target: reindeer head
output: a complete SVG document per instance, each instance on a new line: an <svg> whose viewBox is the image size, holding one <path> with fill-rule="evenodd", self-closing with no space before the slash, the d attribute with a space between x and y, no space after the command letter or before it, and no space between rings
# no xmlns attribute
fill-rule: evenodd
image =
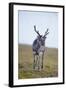
<svg viewBox="0 0 66 90"><path fill-rule="evenodd" d="M42 43L40 44L43 45L45 44L45 40L48 33L49 33L48 30L48 28L46 31L43 37L43 35L40 35L39 31L36 30L36 25L34 25L34 29L35 31L38 35L37 40Z"/></svg>

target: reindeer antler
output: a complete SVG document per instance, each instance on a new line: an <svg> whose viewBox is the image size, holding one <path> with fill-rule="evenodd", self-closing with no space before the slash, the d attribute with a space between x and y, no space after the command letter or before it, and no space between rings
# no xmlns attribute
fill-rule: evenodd
<svg viewBox="0 0 66 90"><path fill-rule="evenodd" d="M50 29L47 29L44 36L45 38L46 36L49 32L47 31Z"/></svg>
<svg viewBox="0 0 66 90"><path fill-rule="evenodd" d="M39 31L36 30L36 25L34 25L34 29L37 34L41 37L41 34L40 36Z"/></svg>

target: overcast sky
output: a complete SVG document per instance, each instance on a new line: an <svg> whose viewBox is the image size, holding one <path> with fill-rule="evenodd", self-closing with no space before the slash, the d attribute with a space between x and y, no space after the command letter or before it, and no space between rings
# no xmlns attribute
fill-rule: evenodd
<svg viewBox="0 0 66 90"><path fill-rule="evenodd" d="M19 11L18 14L18 18L19 26L18 31L19 35L17 36L19 36L18 43L23 44L31 44L32 46L33 41L36 39L37 35L35 31L34 30L34 25L36 25L36 27L40 34L44 35L45 32L48 27L49 29L49 34L47 35L46 44L47 47L51 47L58 48L58 13L52 12L42 12L28 11Z"/></svg>

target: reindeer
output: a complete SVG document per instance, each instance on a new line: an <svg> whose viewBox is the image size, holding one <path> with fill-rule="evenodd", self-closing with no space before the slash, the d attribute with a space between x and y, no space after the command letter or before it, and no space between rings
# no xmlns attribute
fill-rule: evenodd
<svg viewBox="0 0 66 90"><path fill-rule="evenodd" d="M33 62L33 68L34 70L37 66L38 70L44 69L43 68L43 60L45 49L45 41L47 37L46 37L49 32L48 33L48 28L46 31L44 35L40 35L39 31L36 30L36 26L34 24L34 30L38 35L36 39L34 41L32 47L34 59Z"/></svg>

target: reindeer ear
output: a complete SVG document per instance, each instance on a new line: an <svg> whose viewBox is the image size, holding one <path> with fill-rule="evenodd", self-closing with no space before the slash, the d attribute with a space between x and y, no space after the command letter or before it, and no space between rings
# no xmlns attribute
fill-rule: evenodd
<svg viewBox="0 0 66 90"><path fill-rule="evenodd" d="M47 38L46 36L45 39Z"/></svg>
<svg viewBox="0 0 66 90"><path fill-rule="evenodd" d="M46 39L48 37L45 36L42 38Z"/></svg>

